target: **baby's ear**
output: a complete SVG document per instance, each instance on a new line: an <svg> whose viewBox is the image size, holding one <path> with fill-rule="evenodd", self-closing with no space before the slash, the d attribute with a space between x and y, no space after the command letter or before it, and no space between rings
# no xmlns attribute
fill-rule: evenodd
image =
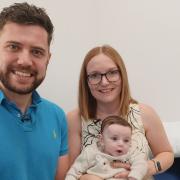
<svg viewBox="0 0 180 180"><path fill-rule="evenodd" d="M99 134L97 136L100 142L101 140L102 142L102 136L103 135Z"/></svg>
<svg viewBox="0 0 180 180"><path fill-rule="evenodd" d="M99 142L101 146L104 145L103 137L100 133L98 136Z"/></svg>

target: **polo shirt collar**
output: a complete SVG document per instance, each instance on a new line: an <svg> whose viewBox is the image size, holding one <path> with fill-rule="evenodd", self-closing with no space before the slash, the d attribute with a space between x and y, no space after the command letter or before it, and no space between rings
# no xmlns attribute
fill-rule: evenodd
<svg viewBox="0 0 180 180"><path fill-rule="evenodd" d="M32 94L32 105L36 105L35 106L37 105L42 101L40 96L37 91L33 91ZM2 90L0 90L0 105L5 98L6 100L6 98Z"/></svg>
<svg viewBox="0 0 180 180"><path fill-rule="evenodd" d="M2 91L1 89L0 92L0 105L2 103L3 99L7 99L6 98L3 92Z"/></svg>

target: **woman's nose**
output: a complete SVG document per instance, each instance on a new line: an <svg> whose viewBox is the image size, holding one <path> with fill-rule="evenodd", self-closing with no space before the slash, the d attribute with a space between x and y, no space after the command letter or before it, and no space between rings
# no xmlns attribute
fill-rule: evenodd
<svg viewBox="0 0 180 180"><path fill-rule="evenodd" d="M101 84L104 84L102 85L106 84L105 85L108 84L109 84L109 82L105 75L103 75L101 80Z"/></svg>

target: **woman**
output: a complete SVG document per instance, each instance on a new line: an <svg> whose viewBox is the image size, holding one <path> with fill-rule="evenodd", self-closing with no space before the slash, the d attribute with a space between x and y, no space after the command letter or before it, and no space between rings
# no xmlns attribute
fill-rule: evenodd
<svg viewBox="0 0 180 180"><path fill-rule="evenodd" d="M133 128L132 145L133 146L139 149L146 154L150 158L151 151L154 158L148 161L148 171L145 179L151 179L151 176L166 170L172 165L174 158L173 152L162 124L156 112L150 107L144 104L138 102L131 97L126 69L123 61L121 57L115 49L106 45L101 47L96 47L89 51L86 56L82 65L79 83L79 107L67 114L69 130L69 148L70 164L72 164L75 159L80 153L82 148L84 148L96 142L99 133L102 120L109 115L119 115L127 119ZM81 179L98 180L101 178L90 175L85 175ZM127 166L127 173L124 174L120 173L115 176L117 178L128 176L128 164ZM122 166L122 163L116 163L115 166Z"/></svg>

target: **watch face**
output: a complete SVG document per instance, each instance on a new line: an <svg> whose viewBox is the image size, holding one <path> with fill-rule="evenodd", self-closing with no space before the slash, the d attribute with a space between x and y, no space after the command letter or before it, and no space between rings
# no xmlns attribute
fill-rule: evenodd
<svg viewBox="0 0 180 180"><path fill-rule="evenodd" d="M162 170L161 165L159 161L156 162L156 163L158 171L161 171Z"/></svg>

